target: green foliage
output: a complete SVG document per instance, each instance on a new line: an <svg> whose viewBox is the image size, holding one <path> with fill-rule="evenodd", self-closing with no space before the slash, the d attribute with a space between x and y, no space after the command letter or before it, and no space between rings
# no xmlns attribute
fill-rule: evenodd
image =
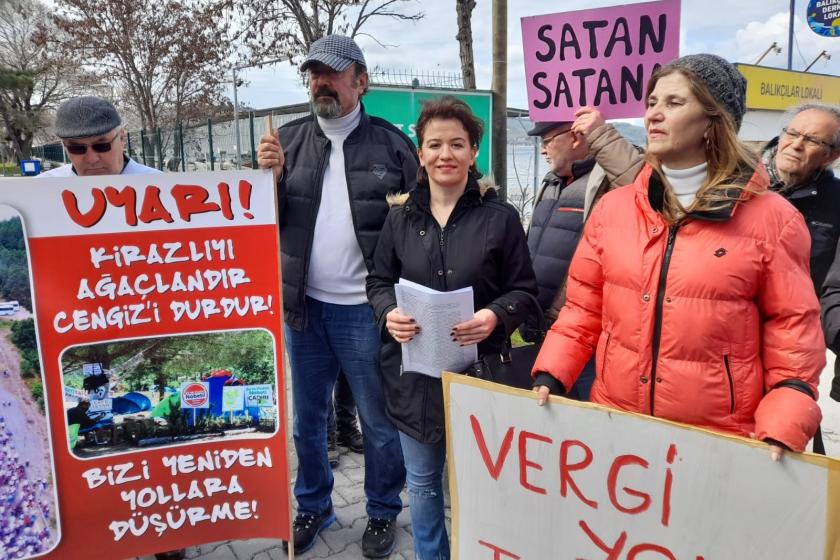
<svg viewBox="0 0 840 560"><path fill-rule="evenodd" d="M16 300L24 307L31 310L31 293L29 281L27 255L20 218L13 218L8 220L0 222L0 293L6 300Z"/></svg>
<svg viewBox="0 0 840 560"><path fill-rule="evenodd" d="M116 381L120 382L125 390L145 391L153 387L158 391L165 387L178 387L182 381L196 380L214 371L221 369L228 370L248 384L274 383L274 348L271 333L259 330L249 330L116 342L73 348L64 354L62 366L65 384L69 386L80 384L81 368L84 363L100 362L106 368L118 372Z"/></svg>
<svg viewBox="0 0 840 560"><path fill-rule="evenodd" d="M11 341L17 346L21 353L22 358L20 366L22 378L39 378L40 374L40 366L37 343L35 333L34 320L30 318L19 321L13 323L11 329Z"/></svg>
<svg viewBox="0 0 840 560"><path fill-rule="evenodd" d="M5 163L0 162L0 176L4 177L15 176L21 176L20 169L18 164L9 162Z"/></svg>
<svg viewBox="0 0 840 560"><path fill-rule="evenodd" d="M37 403L41 411L44 412L45 408L44 395L43 386L40 381L35 381L30 384L29 387L33 400Z"/></svg>

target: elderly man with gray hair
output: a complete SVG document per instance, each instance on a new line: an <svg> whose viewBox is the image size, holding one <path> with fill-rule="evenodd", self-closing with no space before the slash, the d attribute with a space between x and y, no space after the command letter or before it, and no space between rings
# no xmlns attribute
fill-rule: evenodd
<svg viewBox="0 0 840 560"><path fill-rule="evenodd" d="M40 177L56 177L159 173L158 170L138 163L124 154L126 134L116 108L107 100L93 96L82 96L69 99L57 109L55 124L55 133L61 140L70 163L41 174Z"/></svg>

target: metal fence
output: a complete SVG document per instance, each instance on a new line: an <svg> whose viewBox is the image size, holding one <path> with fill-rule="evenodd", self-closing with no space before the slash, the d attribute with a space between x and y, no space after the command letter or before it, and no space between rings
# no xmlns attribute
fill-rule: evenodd
<svg viewBox="0 0 840 560"><path fill-rule="evenodd" d="M237 169L236 131L233 119L222 119L189 126L179 125L173 128L127 131L127 153L131 158L145 165L166 171L194 171ZM533 125L526 117L508 117L507 176L506 192L508 201L519 211L523 223L528 223L537 186L548 167L539 153L538 139L525 136L525 131ZM269 119L275 128L309 113L308 106L304 104L241 114L239 120L240 155L239 168L256 168L256 150L260 137L267 132ZM56 142L32 148L33 156L42 160L42 168L47 169L67 163L61 143ZM12 174L20 174L16 169L11 169Z"/></svg>
<svg viewBox="0 0 840 560"><path fill-rule="evenodd" d="M237 136L233 119L217 120L208 119L205 123L187 126L179 124L173 128L127 131L126 146L129 157L145 165L166 171L223 170L241 167L251 168L256 166L256 148L262 135L267 132L269 118L272 126L276 127L307 114L306 106L293 106L288 108L246 113L241 114L238 121L240 144L240 161L237 167ZM56 142L32 148L32 155L42 161L42 168L47 169L68 163L61 144Z"/></svg>

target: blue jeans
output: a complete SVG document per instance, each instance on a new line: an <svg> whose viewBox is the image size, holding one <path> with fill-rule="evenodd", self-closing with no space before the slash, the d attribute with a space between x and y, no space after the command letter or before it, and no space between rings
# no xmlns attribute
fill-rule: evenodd
<svg viewBox="0 0 840 560"><path fill-rule="evenodd" d="M299 463L294 490L299 513L320 514L329 509L334 481L327 455L327 427L328 409L339 368L343 371L349 384L358 408L364 445L365 471L365 487L368 517L394 519L402 509L400 494L405 481L405 470L397 431L386 415L379 363L380 335L370 305L341 305L322 302L307 297L308 325L303 331L295 331L286 324L285 338L291 365L294 412L293 436Z"/></svg>
<svg viewBox="0 0 840 560"><path fill-rule="evenodd" d="M443 469L446 456L446 444L444 439L432 444L421 443L403 432L399 432L407 473L407 481L415 556L416 560L448 560L450 556L449 542L445 526L444 500L442 484Z"/></svg>

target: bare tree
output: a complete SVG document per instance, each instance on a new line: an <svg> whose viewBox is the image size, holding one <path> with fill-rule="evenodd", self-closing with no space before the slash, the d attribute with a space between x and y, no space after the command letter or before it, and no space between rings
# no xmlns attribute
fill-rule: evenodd
<svg viewBox="0 0 840 560"><path fill-rule="evenodd" d="M513 164L514 174L517 184L515 189L507 188L507 202L514 206L519 214L521 223L526 226L530 224L536 193L528 184L522 182L519 171L517 167L517 159L516 144L514 144L511 156L511 160ZM537 163L529 154L527 165L525 172L525 176L531 175L531 169L532 161L536 172Z"/></svg>
<svg viewBox="0 0 840 560"><path fill-rule="evenodd" d="M5 137L10 144L12 153L16 159L30 159L33 140L46 123L46 113L67 96L80 73L61 54L48 47L47 37L53 31L47 11L43 5L34 1L9 1L0 2L0 123L5 130Z"/></svg>
<svg viewBox="0 0 840 560"><path fill-rule="evenodd" d="M415 0L268 0L245 0L235 2L242 20L250 24L241 37L255 58L270 56L276 57L279 52L289 56L293 63L298 62L308 51L312 43L323 36L331 34L342 34L352 37L367 36L379 42L376 38L362 30L371 19L386 18L402 21L418 21L425 15L421 12L407 13L401 9Z"/></svg>
<svg viewBox="0 0 840 560"><path fill-rule="evenodd" d="M472 12L476 6L476 0L456 0L456 7L458 32L456 38L459 43L461 66L464 88L469 89L476 89L476 79L474 63L473 40L471 25L472 17Z"/></svg>
<svg viewBox="0 0 840 560"><path fill-rule="evenodd" d="M218 105L223 99L224 72L231 49L229 4L221 0L59 0L56 21L67 37L62 43L65 50L74 54L80 62L86 64L105 82L124 94L145 128L152 129L182 120L191 106Z"/></svg>

